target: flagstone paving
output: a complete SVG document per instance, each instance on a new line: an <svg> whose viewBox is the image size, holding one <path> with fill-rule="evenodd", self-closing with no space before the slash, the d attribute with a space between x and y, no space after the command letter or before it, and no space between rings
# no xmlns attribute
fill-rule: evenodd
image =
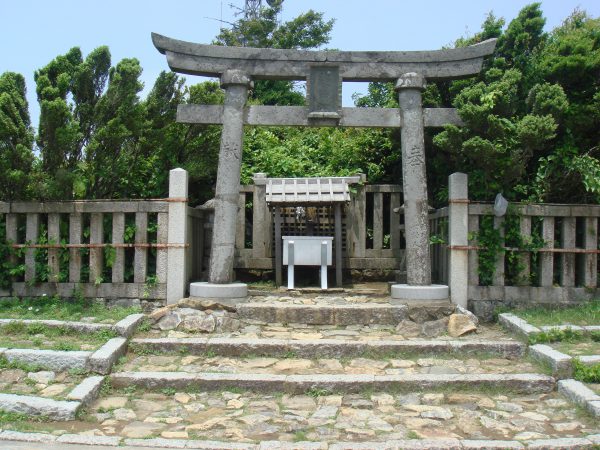
<svg viewBox="0 0 600 450"><path fill-rule="evenodd" d="M420 331L410 327L410 322L407 328L402 328L403 322L397 327L389 325L348 325L344 326L328 325L309 325L298 323L266 323L249 320L244 320L239 330L235 331L219 333L198 333L173 330L168 331L154 330L136 334L136 338L147 338L168 337L181 338L198 336L199 337L232 337L244 339L253 339L260 338L306 340L323 339L356 340L360 341L377 340L404 340L419 337L423 337ZM478 340L485 339L490 340L509 339L513 337L496 324L480 324L476 333L467 334L458 338L464 340ZM452 340L457 339L444 333L435 338L443 340Z"/></svg>
<svg viewBox="0 0 600 450"><path fill-rule="evenodd" d="M330 358L316 359L259 357L253 358L235 358L218 356L140 355L130 352L126 363L119 366L119 371L166 372L178 371L191 373L206 372L278 374L360 374L385 375L414 374L445 374L490 373L502 374L511 373L529 373L538 371L537 366L526 360L513 360L505 358L493 357L482 359L471 357L465 359L428 357L409 359L393 359L348 358L334 359Z"/></svg>
<svg viewBox="0 0 600 450"><path fill-rule="evenodd" d="M249 442L268 440L290 441L301 440L333 442L349 440L356 441L383 441L392 439L427 438L515 439L520 440L576 436L600 432L600 424L579 410L556 393L537 395L513 395L509 393L459 392L437 392L394 394L379 392L356 394L329 394L325 392L314 392L309 395L259 394L248 392L175 392L151 393L130 389L109 392L91 405L82 420L65 423L40 424L40 428L47 429L50 424L55 434L72 433L100 436L117 435L134 438L161 437L177 439L187 438Z"/></svg>
<svg viewBox="0 0 600 450"><path fill-rule="evenodd" d="M56 399L65 399L75 386L81 382L85 377L82 373L73 371L70 372L66 371L57 372L45 370L33 371L29 371L18 368L5 368L0 370L0 392L6 394L19 394Z"/></svg>

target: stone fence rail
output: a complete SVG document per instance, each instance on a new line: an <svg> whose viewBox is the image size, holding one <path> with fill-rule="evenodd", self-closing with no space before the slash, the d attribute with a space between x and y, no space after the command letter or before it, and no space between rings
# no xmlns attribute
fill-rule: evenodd
<svg viewBox="0 0 600 450"><path fill-rule="evenodd" d="M12 248L10 257L14 274L9 281L9 287L0 291L0 296L28 296L57 295L65 297L81 296L91 298L164 299L168 297L168 279L178 275L177 266L186 273L185 253L188 246L185 215L187 207L187 195L180 195L171 188L169 198L119 201L102 200L40 202L0 202L0 227L5 235L5 244ZM170 183L179 181L187 187L187 173L179 168L170 173ZM184 296L180 288L176 295ZM184 286L184 281L180 280L177 284Z"/></svg>
<svg viewBox="0 0 600 450"><path fill-rule="evenodd" d="M450 176L449 187L450 196L449 206L430 215L430 223L434 223L442 217L446 218L448 224L440 235L447 236L446 252L431 252L437 259L433 260L434 273L441 274L436 281L449 284L453 301L464 306L469 305L479 316L489 317L495 307L501 305L556 303L566 303L600 296L598 281L598 257L600 253L598 237L598 223L600 216L600 205L530 204L511 204L506 214L499 217L494 215L494 205L488 203L468 202L467 175L458 173ZM485 254L486 244L484 235L497 237L498 251Z"/></svg>

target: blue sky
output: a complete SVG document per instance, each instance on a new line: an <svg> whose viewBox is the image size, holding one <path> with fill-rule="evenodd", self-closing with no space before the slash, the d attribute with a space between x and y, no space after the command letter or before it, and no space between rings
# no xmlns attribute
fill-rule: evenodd
<svg viewBox="0 0 600 450"><path fill-rule="evenodd" d="M232 3L242 6L244 0L119 0L88 1L84 0L22 0L16 1L0 0L0 43L0 72L13 71L21 73L26 77L33 125L37 126L38 106L35 98L34 71L74 46L79 46L85 54L101 45L109 45L114 64L124 57L137 57L144 69L143 80L148 90L161 70L168 70L165 58L154 49L149 35L153 31L180 39L208 44L219 31L221 18L226 21L235 21L234 10L228 6ZM493 11L495 15L510 20L516 16L521 8L532 2L523 0L423 0L419 1L397 0L285 0L282 19L287 20L309 9L323 12L327 19L332 18L336 20L329 47L344 50L421 50L438 49L453 42L457 37L473 34L478 31L487 13ZM557 26L576 8L584 9L593 17L600 17L600 0L546 0L541 2L549 30ZM344 105L351 105L351 94L356 91L364 92L366 85L347 82L344 86ZM189 83L201 81L199 77L187 77Z"/></svg>

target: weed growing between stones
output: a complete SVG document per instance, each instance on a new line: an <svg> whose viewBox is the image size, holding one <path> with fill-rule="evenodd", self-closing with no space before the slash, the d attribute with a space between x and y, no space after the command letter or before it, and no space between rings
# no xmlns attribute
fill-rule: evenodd
<svg viewBox="0 0 600 450"><path fill-rule="evenodd" d="M564 329L552 329L548 331L541 331L540 333L536 333L529 336L529 341L530 345L544 343L560 342L564 341L571 342L580 341L586 338L585 337L584 333L578 330L574 330L570 328L566 328Z"/></svg>
<svg viewBox="0 0 600 450"><path fill-rule="evenodd" d="M307 435L305 430L299 430L295 432L293 440L296 442L306 441L307 439Z"/></svg>
<svg viewBox="0 0 600 450"><path fill-rule="evenodd" d="M19 369L28 372L37 372L43 369L37 365L33 365L17 361L9 361L4 357L0 355L0 369Z"/></svg>
<svg viewBox="0 0 600 450"><path fill-rule="evenodd" d="M40 424L44 424L52 422L52 418L45 416L36 416L0 410L0 427L3 429L7 429L24 432L33 431L52 431L53 428L49 427L40 427Z"/></svg>
<svg viewBox="0 0 600 450"><path fill-rule="evenodd" d="M573 361L574 373L574 378L579 381L591 383L600 383L600 364L588 365L583 364L579 359L575 358Z"/></svg>
<svg viewBox="0 0 600 450"><path fill-rule="evenodd" d="M333 394L330 390L322 388L318 388L314 387L312 388L311 388L306 391L306 395L316 398L324 396L333 395Z"/></svg>
<svg viewBox="0 0 600 450"><path fill-rule="evenodd" d="M168 396L173 396L176 394L177 390L175 388L169 387L165 387L167 388L163 388L161 391L162 394Z"/></svg>
<svg viewBox="0 0 600 450"><path fill-rule="evenodd" d="M421 438L414 430L408 430L404 438L412 440L418 439L422 439Z"/></svg>

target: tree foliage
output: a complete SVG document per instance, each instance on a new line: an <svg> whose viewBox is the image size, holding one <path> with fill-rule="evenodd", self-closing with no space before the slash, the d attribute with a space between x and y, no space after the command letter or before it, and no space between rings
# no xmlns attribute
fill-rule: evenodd
<svg viewBox="0 0 600 450"><path fill-rule="evenodd" d="M0 198L4 200L10 200L28 197L27 189L29 182L28 177L32 170L34 158L32 151L32 147L34 136L30 122L24 77L18 73L6 72L0 76Z"/></svg>
<svg viewBox="0 0 600 450"><path fill-rule="evenodd" d="M456 107L465 125L426 131L427 174L432 203L446 203L448 174L457 171L469 173L471 198L490 201L499 191L512 200L567 202L600 202L600 20L576 9L557 29L545 31L545 19L539 3L531 3L509 22L490 13L477 34L456 39L455 47L471 45L490 38L498 38L495 54L485 60L481 74L469 79L430 83L423 93L424 107ZM221 127L176 123L177 105L184 103L221 104L225 95L215 80L186 87L183 78L171 72L161 72L145 100L140 98L142 68L137 60L129 57L113 65L108 47L99 47L85 57L77 46L35 72L36 91L41 111L37 134L30 123L24 77L8 72L0 75L0 197L4 200L35 198L42 199L166 197L169 170L177 166L190 171L190 197L195 204L213 196ZM249 183L254 172L265 172L270 176L318 176L366 173L370 182L401 183L400 134L398 130L264 127L246 127L242 180ZM334 22L311 10L288 21L280 22L281 2L272 2L271 6L262 8L256 18L240 18L214 38L217 45L305 49L321 48L329 42ZM304 105L304 91L292 81L257 81L250 95L250 104ZM398 107L398 99L392 83L370 83L367 95L354 97L357 107Z"/></svg>

